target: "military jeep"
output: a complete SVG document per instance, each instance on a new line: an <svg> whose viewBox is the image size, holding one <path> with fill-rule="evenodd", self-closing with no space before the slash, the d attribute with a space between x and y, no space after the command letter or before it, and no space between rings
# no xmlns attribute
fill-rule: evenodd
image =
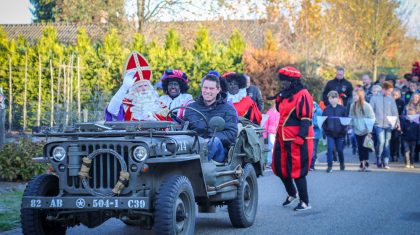
<svg viewBox="0 0 420 235"><path fill-rule="evenodd" d="M130 226L138 226L144 229L153 229L156 234L194 234L197 203L199 213L212 213L219 206L227 206L230 220L234 227L243 228L253 224L257 210L258 198L257 176L263 174L263 156L266 152L262 135L263 130L244 119L239 122L240 129L236 143L226 150L227 154L225 163L216 163L208 160L208 141L198 136L196 132L187 129L188 124L168 121L81 123L62 132L36 134L48 139L43 148L43 156L33 160L51 164L51 173L36 176L28 183L22 199L21 220L23 234L64 234L67 228L82 224L90 228L98 226L114 216ZM216 131L224 128L224 120L217 116L208 122L208 128Z"/></svg>

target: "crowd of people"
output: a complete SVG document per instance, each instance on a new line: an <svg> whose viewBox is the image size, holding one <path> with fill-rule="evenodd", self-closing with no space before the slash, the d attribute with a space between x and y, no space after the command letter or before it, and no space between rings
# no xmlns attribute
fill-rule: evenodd
<svg viewBox="0 0 420 235"><path fill-rule="evenodd" d="M361 81L354 85L344 77L344 68L337 68L335 78L327 82L322 94L322 100L318 103L314 102L314 111L312 123L315 131L315 149L320 139L325 138L327 143L327 173L332 172L333 162L338 160L341 170L345 170L345 158L343 150L346 143L352 146L353 154L359 155L360 165L359 171L369 171L369 156L371 152L376 158L374 162L378 168L390 169L390 162L397 162L404 160L406 168L414 168L414 163L419 162L420 142L420 126L419 122L420 108L420 84L419 80L420 70L420 65L416 62L413 66L412 73L406 74L402 79L392 75L379 74L377 81L373 82L368 74L362 74ZM265 125L268 135L277 127L272 125L271 119L276 119L278 114L273 114L273 109L266 113L269 117ZM315 162L318 154L314 151L310 169L315 171ZM271 163L271 157L267 156L267 163Z"/></svg>

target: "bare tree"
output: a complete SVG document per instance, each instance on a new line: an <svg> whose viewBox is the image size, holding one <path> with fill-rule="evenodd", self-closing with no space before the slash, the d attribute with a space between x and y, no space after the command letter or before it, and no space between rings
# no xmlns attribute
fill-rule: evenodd
<svg viewBox="0 0 420 235"><path fill-rule="evenodd" d="M188 12L194 14L194 10L196 7L192 0L137 0L137 6L138 28L138 32L141 32L144 26L144 23L159 15L160 13L165 12L169 14L174 13L179 19L180 15L179 12L174 12L176 9L182 12ZM202 5L207 1L202 1L198 4Z"/></svg>

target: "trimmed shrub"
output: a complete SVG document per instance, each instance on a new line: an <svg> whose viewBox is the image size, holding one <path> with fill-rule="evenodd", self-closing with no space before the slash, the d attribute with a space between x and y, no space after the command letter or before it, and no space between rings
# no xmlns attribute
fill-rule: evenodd
<svg viewBox="0 0 420 235"><path fill-rule="evenodd" d="M43 143L34 143L29 139L25 138L20 140L17 142L11 143L4 145L2 149L0 149L0 179L12 181L17 180L21 180L25 181L30 179L34 176L43 173L47 171L49 166L46 164L35 163L32 161L32 157L41 156Z"/></svg>

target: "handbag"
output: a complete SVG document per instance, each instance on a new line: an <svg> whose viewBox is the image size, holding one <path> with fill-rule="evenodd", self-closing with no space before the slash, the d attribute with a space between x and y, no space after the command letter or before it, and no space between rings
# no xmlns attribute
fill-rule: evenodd
<svg viewBox="0 0 420 235"><path fill-rule="evenodd" d="M363 147L370 149L373 153L374 149L374 144L371 133L368 133L365 138L363 143Z"/></svg>
<svg viewBox="0 0 420 235"><path fill-rule="evenodd" d="M367 148L373 152L374 152L375 149L374 144L372 137L372 135L373 134L369 133L369 130L365 122L365 126L368 133L365 138L363 142L363 147ZM364 111L362 107L362 112L364 116Z"/></svg>

